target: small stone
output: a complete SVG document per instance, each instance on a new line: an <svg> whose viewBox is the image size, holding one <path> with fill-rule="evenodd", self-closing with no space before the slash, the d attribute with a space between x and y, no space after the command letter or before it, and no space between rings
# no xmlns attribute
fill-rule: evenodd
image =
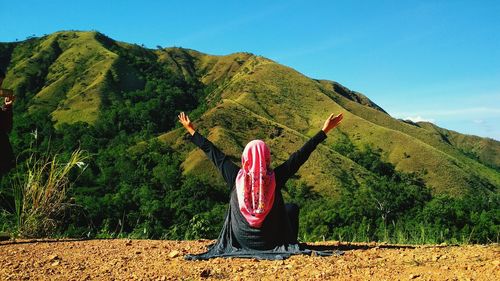
<svg viewBox="0 0 500 281"><path fill-rule="evenodd" d="M205 278L209 277L210 275L210 269L205 269L200 273L200 277Z"/></svg>
<svg viewBox="0 0 500 281"><path fill-rule="evenodd" d="M60 257L56 254L49 256L49 260L52 261L60 259Z"/></svg>
<svg viewBox="0 0 500 281"><path fill-rule="evenodd" d="M180 252L176 250L172 251L167 255L171 258L174 258L179 256Z"/></svg>
<svg viewBox="0 0 500 281"><path fill-rule="evenodd" d="M132 240L128 239L125 243L126 246L131 246L132 244Z"/></svg>
<svg viewBox="0 0 500 281"><path fill-rule="evenodd" d="M409 277L409 279L414 279L420 277L420 274L411 274Z"/></svg>
<svg viewBox="0 0 500 281"><path fill-rule="evenodd" d="M61 263L60 262L59 260L55 260L51 265L52 266L57 266Z"/></svg>
<svg viewBox="0 0 500 281"><path fill-rule="evenodd" d="M436 262L437 261L438 261L441 256L440 255L436 255L432 257L432 261Z"/></svg>
<svg viewBox="0 0 500 281"><path fill-rule="evenodd" d="M135 254L141 254L141 251L137 250L136 249Z"/></svg>

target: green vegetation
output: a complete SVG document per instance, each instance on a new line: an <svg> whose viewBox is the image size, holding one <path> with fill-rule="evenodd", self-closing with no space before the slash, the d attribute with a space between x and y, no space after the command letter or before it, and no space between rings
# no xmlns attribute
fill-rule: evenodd
<svg viewBox="0 0 500 281"><path fill-rule="evenodd" d="M367 182L357 183L346 172L345 177L346 186L342 188L341 195L338 199L322 198L301 181L293 181L286 186L290 200L302 206L301 213L300 237L308 242L321 239L347 241L385 241L393 243L413 243L417 244L450 242L455 243L485 243L498 242L500 230L500 196L494 193L469 195L458 199L445 195L432 197L430 191L417 175L397 172L392 164L381 161L380 153L368 146L361 150L355 147L345 135L335 144L334 149L352 159L372 172L372 176Z"/></svg>
<svg viewBox="0 0 500 281"><path fill-rule="evenodd" d="M282 162L320 128L324 118L332 111L343 111L345 117L340 130L333 131L286 187L285 199L301 205L301 240L334 239L348 241L384 241L402 243L477 243L498 242L499 228L500 145L497 141L464 135L427 124L412 124L394 119L366 97L332 82L313 80L287 67L248 53L238 53L226 56L212 56L180 48L161 48L153 50L113 40L100 33L67 31L21 42L0 44L0 67L8 70L4 86L13 89L18 97L15 107L14 131L9 135L17 156L17 168L0 180L0 231L16 232L26 236L62 235L67 236L158 238L178 239L215 238L222 224L228 201L228 190L212 164L186 139L176 123L177 112L188 111L199 129L237 163L245 143L256 138L264 139L272 149L274 167ZM74 151L86 151L86 170L71 169L63 179L72 186L58 195L64 207L56 213L28 219L29 209L22 215L21 206L37 205L30 201L22 203L19 183L27 181L34 154L38 159L39 182L44 182L53 172L42 167L49 162L66 163ZM52 224L43 222L42 217L52 219Z"/></svg>
<svg viewBox="0 0 500 281"><path fill-rule="evenodd" d="M51 107L22 112L23 106L16 107L14 129L10 139L16 151L29 151L33 154L55 155L59 152L63 155L76 149L84 150L90 155L86 162L88 166L81 175L71 175L69 180L75 182L74 187L55 194L73 200L70 207L67 203L63 212L57 211L59 223L50 225L51 233L31 226L32 231L21 230L20 234L26 236L42 236L56 233L72 236L116 237L121 236L164 238L192 238L198 235L214 235L222 223L212 219L220 216L228 198L223 188L206 184L204 176L185 178L180 171L180 156L168 146L154 139L154 135L174 128L178 110L202 110L204 106L199 103L205 95L201 83L179 76L155 61L155 56L144 58L133 52L128 53L115 46L110 46L122 55L122 59L131 67L140 71L144 84L142 89L123 91L119 75L107 78L108 87L115 89L102 98L99 117L92 125L81 122L56 124L48 112ZM19 206L36 205L17 203L21 192L8 178L29 179L24 167L32 161L32 157L20 152L17 167L9 176L3 178L1 187L2 213L0 224L4 230L13 230L16 212ZM53 173L51 169L45 169L47 163L55 163L58 158L54 156L54 160L37 162L38 177L50 179ZM39 217L27 220L21 215L23 224L30 222L46 225ZM141 141L148 141L135 153L129 148ZM51 202L41 202L40 208L51 208ZM192 201L193 193L200 196ZM36 133L35 144L32 138ZM43 216L51 218L52 214Z"/></svg>
<svg viewBox="0 0 500 281"><path fill-rule="evenodd" d="M56 155L50 158L47 156L37 156L35 153L31 154L25 163L26 167L23 173L17 173L13 187L16 227L15 232L19 235L25 237L46 237L56 234L55 230L63 223L63 217L65 212L70 208L71 204L67 194L71 187L71 183L69 179L70 173L77 167L82 169L86 166L84 162L87 158L81 150L75 150L69 157L67 161L61 159L61 155Z"/></svg>

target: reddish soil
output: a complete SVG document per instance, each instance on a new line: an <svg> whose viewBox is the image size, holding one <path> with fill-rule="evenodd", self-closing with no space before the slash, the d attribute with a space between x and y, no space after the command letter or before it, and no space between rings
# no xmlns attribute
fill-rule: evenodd
<svg viewBox="0 0 500 281"><path fill-rule="evenodd" d="M138 240L115 239L117 240L85 240L81 241L69 240L24 240L0 242L0 280L176 280L180 279L195 280L206 279L257 280L261 279L268 280L282 279L287 280L500 280L500 248L498 244L488 245L453 246L407 246L397 245L326 242L310 244L317 247L345 250L344 256L319 257L313 256L295 256L283 261L274 261L247 259L227 259L219 258L206 261L186 261L182 256L188 253L202 253L212 241L206 240L188 241Z"/></svg>

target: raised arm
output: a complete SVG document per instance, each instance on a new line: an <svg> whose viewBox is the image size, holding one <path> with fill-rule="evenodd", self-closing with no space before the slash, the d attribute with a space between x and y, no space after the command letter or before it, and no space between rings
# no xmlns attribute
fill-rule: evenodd
<svg viewBox="0 0 500 281"><path fill-rule="evenodd" d="M240 168L236 165L221 151L211 142L196 131L188 116L181 112L178 117L180 122L191 135L191 141L201 149L202 149L207 156L215 165L221 173L229 188L232 188L235 182L236 176Z"/></svg>
<svg viewBox="0 0 500 281"><path fill-rule="evenodd" d="M332 129L336 127L341 121L343 117L342 113L335 116L333 113L332 113L325 122L323 128L314 136L310 139L298 150L291 155L290 155L289 159L274 169L277 176L284 182L296 173L301 166L307 161L311 153L314 151L318 144L322 142L327 136L326 134Z"/></svg>

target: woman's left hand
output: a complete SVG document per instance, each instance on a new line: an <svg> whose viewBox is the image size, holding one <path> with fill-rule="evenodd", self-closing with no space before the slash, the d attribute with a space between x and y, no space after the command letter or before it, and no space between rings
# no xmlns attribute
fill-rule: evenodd
<svg viewBox="0 0 500 281"><path fill-rule="evenodd" d="M332 129L336 127L342 120L343 118L343 114L341 113L337 115L336 116L332 113L325 122L323 127L322 129L325 133L326 134Z"/></svg>

